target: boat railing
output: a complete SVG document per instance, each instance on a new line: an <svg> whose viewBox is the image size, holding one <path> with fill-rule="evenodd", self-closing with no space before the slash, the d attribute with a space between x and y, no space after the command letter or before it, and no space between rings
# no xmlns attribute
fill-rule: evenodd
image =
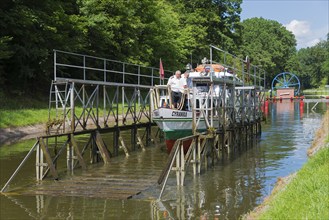
<svg viewBox="0 0 329 220"><path fill-rule="evenodd" d="M254 65L250 63L250 58L249 60L248 55L244 60L237 56L221 49L213 45L210 45L210 58L209 62L212 64L219 64L233 72L233 74L237 75L242 81L244 86L264 86L264 88L266 84L265 77L266 73L265 70L261 69L262 65Z"/></svg>
<svg viewBox="0 0 329 220"><path fill-rule="evenodd" d="M155 85L152 90L151 94L153 95L151 96L152 102L152 110L154 110L160 108L175 108L173 104L172 92L171 87L170 85ZM183 110L186 103L184 102L188 102L187 105L189 105L190 93L190 89L188 88L184 88L186 89L182 89L182 95L180 101L180 102L176 108L178 110Z"/></svg>

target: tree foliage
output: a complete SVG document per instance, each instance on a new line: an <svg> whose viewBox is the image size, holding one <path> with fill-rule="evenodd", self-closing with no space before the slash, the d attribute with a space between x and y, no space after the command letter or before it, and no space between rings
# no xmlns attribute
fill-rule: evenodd
<svg viewBox="0 0 329 220"><path fill-rule="evenodd" d="M70 16L76 12L77 8L74 1L67 1L38 0L34 1L5 1L0 10L0 32L1 46L6 48L5 53L7 57L1 57L0 65L2 86L6 85L12 90L21 92L26 89L34 90L44 86L43 82L47 82L47 86L49 86L49 80L52 70L52 59L51 55L54 48L68 50L76 50L80 46L78 41L80 34L76 29L76 25Z"/></svg>
<svg viewBox="0 0 329 220"><path fill-rule="evenodd" d="M0 77L2 88L7 87L21 92L25 90L47 89L52 76L53 59L52 54L54 49L83 53L150 66L157 66L161 57L167 69L182 68L190 59L190 55L193 54L199 63L200 57L208 53L208 44L214 44L229 49L235 48L239 38L240 5L243 0L231 0L215 1L203 0L199 1L195 0L188 1L184 0L69 0L53 1L49 0L23 1L5 0L0 11L0 60Z"/></svg>
<svg viewBox="0 0 329 220"><path fill-rule="evenodd" d="M317 88L329 84L329 41L328 37L327 40L324 40L312 47L304 48L300 49L288 62L288 66L292 71L296 72L301 81L304 88Z"/></svg>
<svg viewBox="0 0 329 220"><path fill-rule="evenodd" d="M268 82L277 74L290 68L294 69L306 78L311 75L315 77L306 85L315 85L328 71L329 66L327 54L323 52L329 45L325 42L312 49L300 50L297 54L295 50L296 41L293 35L277 22L260 18L250 19L240 22L241 5L242 0L94 0L37 0L33 1L21 0L3 0L0 13L0 90L21 93L25 91L34 92L39 90L47 94L53 71L53 49L87 54L149 66L158 66L160 57L166 69L183 69L186 64L192 60L194 65L209 54L209 45L212 44L241 57L248 55L256 65L261 65L268 73ZM313 64L308 63L311 59Z"/></svg>
<svg viewBox="0 0 329 220"><path fill-rule="evenodd" d="M296 52L296 40L293 34L290 32L282 25L276 21L264 19L265 18L253 18L242 21L242 25L243 26L241 52L242 50L244 54L250 57L253 64L261 66L261 68L265 69L267 73L267 80L268 85L276 75L287 70L286 67L286 61L290 59Z"/></svg>

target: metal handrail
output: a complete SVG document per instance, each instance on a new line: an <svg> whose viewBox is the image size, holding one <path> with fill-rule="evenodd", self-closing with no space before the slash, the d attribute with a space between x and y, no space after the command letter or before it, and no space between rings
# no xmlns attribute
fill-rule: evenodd
<svg viewBox="0 0 329 220"><path fill-rule="evenodd" d="M54 80L56 81L59 76L58 73L58 67L65 67L70 68L79 69L83 70L83 77L77 79L81 79L86 80L86 70L96 71L103 74L104 79L101 81L108 82L106 75L106 73L113 73L122 74L123 79L123 83L125 83L125 75L135 76L138 77L138 86L141 82L141 78L146 78L151 79L151 87L155 83L154 78L160 82L164 80L160 78L160 75L154 75L154 70L159 72L159 68L149 67L144 66L136 64L129 63L116 60L108 59L99 57L70 52L58 50L53 50L54 54ZM81 60L82 64L81 65L77 65L59 62L60 54L69 55L73 57L71 58L77 57L83 59ZM86 58L92 59L96 61L101 61L104 63L102 68L93 67L86 65L87 63ZM122 65L122 71L108 69L107 61L118 65ZM138 68L137 73L126 71L126 66ZM148 70L150 74L141 74L141 68ZM171 75L171 71L165 70L166 75ZM167 79L169 78L164 78Z"/></svg>

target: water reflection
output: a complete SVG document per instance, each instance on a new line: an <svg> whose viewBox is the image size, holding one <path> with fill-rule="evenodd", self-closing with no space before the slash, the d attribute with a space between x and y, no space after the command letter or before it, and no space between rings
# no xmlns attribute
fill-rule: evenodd
<svg viewBox="0 0 329 220"><path fill-rule="evenodd" d="M263 131L260 142L254 147L244 152L237 153L223 160L218 161L216 165L203 171L201 175L193 177L190 171L187 176L184 187L177 187L174 174L168 181L168 185L161 201L157 200L161 188L155 184L130 200L116 200L104 198L97 198L66 196L61 197L44 195L28 196L14 195L0 196L1 202L0 219L40 219L44 218L65 219L207 219L237 219L262 202L272 189L278 177L285 176L299 169L307 159L306 152L312 140L314 133L320 124L321 114L317 113L301 114L299 103L277 103L269 105L267 121L262 127ZM164 164L167 155L157 147L148 147L145 152L136 153L127 158L122 155L112 161L112 167L116 167L118 174L127 174L133 169L138 176L142 171L152 173ZM16 153L14 154L0 155L1 173L1 185L5 182L11 173L7 170L15 170L20 157L24 157L24 153ZM26 181L20 182L24 178L29 179L34 168L33 161L21 175L16 185L26 184ZM91 169L87 170L93 175L112 172L107 166L96 165ZM112 137L107 137L109 143ZM5 151L0 147L0 153ZM75 175L82 175L76 171ZM12 162L15 157L16 163Z"/></svg>

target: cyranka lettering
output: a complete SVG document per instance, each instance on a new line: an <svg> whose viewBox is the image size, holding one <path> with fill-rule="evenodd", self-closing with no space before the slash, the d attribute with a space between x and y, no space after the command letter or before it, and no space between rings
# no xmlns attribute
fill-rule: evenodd
<svg viewBox="0 0 329 220"><path fill-rule="evenodd" d="M187 117L187 112L185 112L173 111L172 114L172 116L181 117Z"/></svg>

